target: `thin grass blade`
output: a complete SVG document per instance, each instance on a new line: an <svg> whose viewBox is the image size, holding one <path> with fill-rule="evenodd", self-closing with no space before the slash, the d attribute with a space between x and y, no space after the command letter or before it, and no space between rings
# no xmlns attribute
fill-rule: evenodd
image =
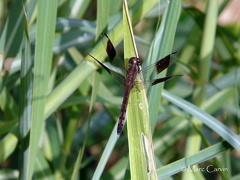
<svg viewBox="0 0 240 180"><path fill-rule="evenodd" d="M56 18L57 6L58 0L53 0L49 1L47 0L43 0L38 2L38 14L37 25L36 44L35 57L33 87L33 97L31 119L31 127L30 136L29 151L29 155L27 169L27 178L28 180L32 179L32 177L34 170L35 163L35 159L38 153L39 143L43 126L44 120L45 99L48 92L48 83L50 75L51 65L52 59L53 39L55 30Z"/></svg>

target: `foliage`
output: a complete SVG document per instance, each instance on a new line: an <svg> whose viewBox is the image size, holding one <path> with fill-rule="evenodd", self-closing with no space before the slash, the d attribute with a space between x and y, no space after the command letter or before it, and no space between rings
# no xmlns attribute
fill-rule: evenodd
<svg viewBox="0 0 240 180"><path fill-rule="evenodd" d="M122 100L123 90L106 72L97 72L97 65L88 54L89 53L101 61L105 60L106 54L101 39L101 32L106 31L119 52L123 51L122 45L123 33L122 5L122 1L100 0L102 1L76 0L65 1L61 0L21 0L1 0L0 5L0 54L0 65L1 69L0 84L0 157L1 162L0 179L32 179L32 177L54 179L135 179L130 176L131 166L128 155L135 156L129 152L128 140L136 138L128 136L126 123L122 135L117 140L116 133L116 126ZM217 23L217 19L230 2L226 0L219 5L217 0L207 1L201 1L202 9L191 6L187 6L185 1L161 0L160 5L158 0L145 1L129 0L128 5L138 51L144 67L174 51L179 51L176 63L169 67L168 75L184 74L183 76L167 82L162 86L146 89L148 98L154 154L158 178L162 179L168 177L187 179L216 179L220 177L224 179L238 179L240 172L239 162L240 140L238 135L240 131L239 86L240 79L239 56L239 26L236 22L226 27ZM130 103L131 109L134 103Z"/></svg>

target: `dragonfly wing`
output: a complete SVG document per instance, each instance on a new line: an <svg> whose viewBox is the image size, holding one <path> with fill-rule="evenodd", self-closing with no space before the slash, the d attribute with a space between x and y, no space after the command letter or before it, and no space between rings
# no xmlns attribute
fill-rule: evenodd
<svg viewBox="0 0 240 180"><path fill-rule="evenodd" d="M158 74L164 70L170 66L168 65L170 65L174 62L170 63L171 57L173 55L177 53L178 52L174 52L168 55L156 62L156 66L155 64L157 74Z"/></svg>
<svg viewBox="0 0 240 180"><path fill-rule="evenodd" d="M160 73L167 68L173 64L176 61L172 60L172 55L176 54L178 52L174 52L170 54L161 59L155 63L143 69L142 72L143 76L146 77L147 72L150 71L150 73L154 71L158 74ZM144 88L146 89L157 84L167 81L173 78L181 76L182 75L176 75L174 76L169 76L161 78L148 80L144 80L144 86L142 86L143 81L135 81L135 83L132 91L138 91Z"/></svg>
<svg viewBox="0 0 240 180"><path fill-rule="evenodd" d="M124 88L125 86L125 74L124 70L118 68L114 69L117 71L111 70L110 69L110 73L113 78Z"/></svg>
<svg viewBox="0 0 240 180"><path fill-rule="evenodd" d="M152 72L156 72L158 74L160 73L167 68L172 65L175 61L173 57L173 55L177 53L178 52L174 52L170 54L159 60L155 63L148 66L143 69L142 72L142 73L145 78L147 73L148 75L150 71L150 75Z"/></svg>
<svg viewBox="0 0 240 180"><path fill-rule="evenodd" d="M125 79L126 69L125 69L123 60L118 56L117 57L116 51L111 41L107 35L108 34L103 33L102 36L102 41L106 52L108 57L107 59L109 63L103 63L98 60L90 54L89 55L103 68L121 85L124 87L125 81Z"/></svg>
<svg viewBox="0 0 240 180"><path fill-rule="evenodd" d="M125 69L121 69L114 66L108 65L103 63L99 61L93 56L90 54L89 54L96 62L110 74L120 85L124 86L125 82Z"/></svg>
<svg viewBox="0 0 240 180"><path fill-rule="evenodd" d="M181 75L173 75L175 76L170 76L161 78L155 79L151 82L151 86L153 86L159 83L167 81L173 78L183 76Z"/></svg>
<svg viewBox="0 0 240 180"><path fill-rule="evenodd" d="M116 55L116 51L111 41L107 35L108 34L103 33L105 34L102 34L103 39L102 37L102 39L104 44L104 48L105 47L107 48L105 49L108 55L110 62L111 62L115 59Z"/></svg>
<svg viewBox="0 0 240 180"><path fill-rule="evenodd" d="M132 93L133 92L139 91L143 89L147 89L151 86L153 86L160 83L165 82L173 78L174 78L182 76L183 75L175 75L173 76L169 76L161 78L151 80L139 81L135 81L134 85L132 89ZM144 86L142 85L144 82Z"/></svg>
<svg viewBox="0 0 240 180"><path fill-rule="evenodd" d="M101 66L111 75L111 73L110 69L101 62L96 59L95 57L90 54L89 55Z"/></svg>
<svg viewBox="0 0 240 180"><path fill-rule="evenodd" d="M113 44L107 35L108 34L103 33L102 35L102 39L103 45L105 48L106 54L107 52L109 62L113 65L118 67L119 65L122 66L124 62L123 63L123 59L118 56L117 55L116 50Z"/></svg>

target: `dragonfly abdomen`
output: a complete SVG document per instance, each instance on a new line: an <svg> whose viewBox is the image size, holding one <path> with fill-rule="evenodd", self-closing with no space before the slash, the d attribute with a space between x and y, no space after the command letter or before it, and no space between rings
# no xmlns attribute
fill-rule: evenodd
<svg viewBox="0 0 240 180"><path fill-rule="evenodd" d="M117 134L119 137L121 133L123 128L125 118L126 112L127 107L129 98L130 90L126 90L124 96L122 103L121 109L120 111L120 115L118 121Z"/></svg>

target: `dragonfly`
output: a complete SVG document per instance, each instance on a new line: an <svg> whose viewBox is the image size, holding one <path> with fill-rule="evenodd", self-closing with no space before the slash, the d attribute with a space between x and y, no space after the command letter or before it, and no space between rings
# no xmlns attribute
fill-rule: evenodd
<svg viewBox="0 0 240 180"><path fill-rule="evenodd" d="M162 72L164 70L169 67L171 58L171 56L177 53L178 52L174 52L170 54L159 60L155 63L146 67L146 71L141 69L141 62L139 58L137 57L131 57L128 62L129 66L127 70L123 68L121 70L122 73L114 71L115 70L110 69L110 67L105 64L101 62L96 58L90 54L89 55L104 69L121 84L123 84L125 90L124 95L122 102L119 118L118 119L117 134L118 138L121 135L123 128L125 117L129 99L129 97L131 90L135 89L139 91L140 91L142 86L138 85L144 82L138 79L137 81L137 75L144 74L143 72L151 71L155 71L158 74ZM105 46L106 44L105 50L108 56L111 65L115 67L118 65L120 65L124 66L123 61L119 61L117 54L112 42L111 41L107 35L107 34L103 33L102 36ZM175 77L182 76L180 75L175 75L173 76L169 76L161 78L159 78L147 81L150 85L151 86L164 82ZM119 69L119 67L116 68Z"/></svg>

